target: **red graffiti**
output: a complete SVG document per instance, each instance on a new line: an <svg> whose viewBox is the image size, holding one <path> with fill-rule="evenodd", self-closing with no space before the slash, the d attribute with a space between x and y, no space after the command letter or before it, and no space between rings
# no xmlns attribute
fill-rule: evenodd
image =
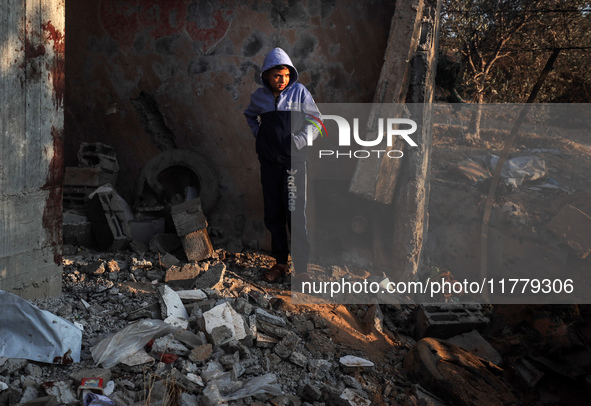
<svg viewBox="0 0 591 406"><path fill-rule="evenodd" d="M190 7L200 4L191 0L180 0L172 2L165 0L101 0L99 8L99 14L102 25L105 30L118 45L122 52L127 53L133 45L139 33L143 30L147 30L152 38L156 39L180 33L185 30L193 40L202 42L202 49L205 51L222 39L230 27L230 21L237 3L233 0L220 1L216 3L215 10L208 15L189 16Z"/></svg>
<svg viewBox="0 0 591 406"><path fill-rule="evenodd" d="M184 30L187 23L188 7L191 0L178 1L173 3L165 0L153 0L149 1L143 1L140 7L140 21L143 27L148 29L154 39L156 39L176 34Z"/></svg>
<svg viewBox="0 0 591 406"><path fill-rule="evenodd" d="M230 25L230 18L233 13L233 10L215 10L212 16L215 22L212 28L204 28L198 27L197 23L193 21L189 21L187 25L187 31L193 40L202 41L202 48L204 52L206 51L224 37Z"/></svg>
<svg viewBox="0 0 591 406"><path fill-rule="evenodd" d="M64 34L54 27L50 20L46 24L42 24L42 30L46 33L48 41L53 41L54 59L53 64L48 66L47 67L50 73L48 79L52 80L54 96L54 101L56 108L63 106L65 91L65 47Z"/></svg>
<svg viewBox="0 0 591 406"><path fill-rule="evenodd" d="M62 258L60 249L62 242L62 220L63 216L62 209L63 189L62 185L64 172L64 154L63 131L52 127L51 133L53 141L53 156L50 162L48 174L45 185L41 188L48 191L43 214L42 223L48 237L49 244L53 249L55 263L60 265Z"/></svg>
<svg viewBox="0 0 591 406"><path fill-rule="evenodd" d="M122 52L127 53L132 46L138 33L141 31L141 24L138 17L138 0L102 0L100 4L99 12L101 22L105 30L113 39L118 45Z"/></svg>

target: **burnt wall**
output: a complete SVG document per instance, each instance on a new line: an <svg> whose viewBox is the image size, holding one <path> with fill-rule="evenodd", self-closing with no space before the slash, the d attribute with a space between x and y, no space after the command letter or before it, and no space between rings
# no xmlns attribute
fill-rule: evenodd
<svg viewBox="0 0 591 406"><path fill-rule="evenodd" d="M67 166L77 166L76 153L81 142L102 142L112 145L117 150L120 169L117 190L131 203L137 179L143 166L161 151L173 148L186 149L200 153L213 167L219 179L219 200L210 220L247 243L253 239L261 241L263 236L262 207L258 165L252 136L242 114L249 101L250 95L260 84L260 66L266 53L276 46L286 49L300 73L300 81L307 86L318 102L371 102L381 68L395 2L389 1L250 1L245 4L237 1L143 0L105 0L86 2L68 0L66 4L66 26L68 37L66 48L65 152Z"/></svg>

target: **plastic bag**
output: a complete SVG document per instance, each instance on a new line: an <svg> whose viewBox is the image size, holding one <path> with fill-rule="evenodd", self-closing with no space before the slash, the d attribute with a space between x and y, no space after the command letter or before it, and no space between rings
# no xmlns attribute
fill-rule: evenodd
<svg viewBox="0 0 591 406"><path fill-rule="evenodd" d="M89 393L85 396L84 401L84 406L115 406L115 404L112 400L105 396L98 394L93 393Z"/></svg>
<svg viewBox="0 0 591 406"><path fill-rule="evenodd" d="M203 391L207 405L219 405L227 402L261 394L267 393L275 396L279 396L283 394L276 377L272 372L264 375L258 376L245 381L231 381L224 376L223 378L211 381Z"/></svg>
<svg viewBox="0 0 591 406"><path fill-rule="evenodd" d="M91 353L96 365L102 364L103 368L111 368L127 357L135 353L141 349L153 338L172 333L176 333L182 329L173 326L161 320L145 319L129 325L115 334L104 339L91 348Z"/></svg>

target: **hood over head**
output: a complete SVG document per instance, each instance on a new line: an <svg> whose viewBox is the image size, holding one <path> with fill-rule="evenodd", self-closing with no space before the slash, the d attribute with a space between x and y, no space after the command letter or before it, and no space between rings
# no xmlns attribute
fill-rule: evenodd
<svg viewBox="0 0 591 406"><path fill-rule="evenodd" d="M288 85L289 86L298 81L298 73L292 62L290 58L284 50L278 47L268 53L265 57L261 71L261 79L264 85L268 87L268 83L263 77L263 73L268 70L278 65L285 65L289 67L290 73L290 81Z"/></svg>

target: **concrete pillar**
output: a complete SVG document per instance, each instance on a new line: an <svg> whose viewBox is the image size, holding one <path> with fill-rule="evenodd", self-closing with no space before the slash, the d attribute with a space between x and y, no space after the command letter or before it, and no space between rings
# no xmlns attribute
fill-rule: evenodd
<svg viewBox="0 0 591 406"><path fill-rule="evenodd" d="M63 158L63 109L65 77L64 45L65 5L63 0L24 0L0 3L0 93L2 100L0 111L0 289L9 291L28 299L45 296L53 296L61 294L61 241Z"/></svg>

